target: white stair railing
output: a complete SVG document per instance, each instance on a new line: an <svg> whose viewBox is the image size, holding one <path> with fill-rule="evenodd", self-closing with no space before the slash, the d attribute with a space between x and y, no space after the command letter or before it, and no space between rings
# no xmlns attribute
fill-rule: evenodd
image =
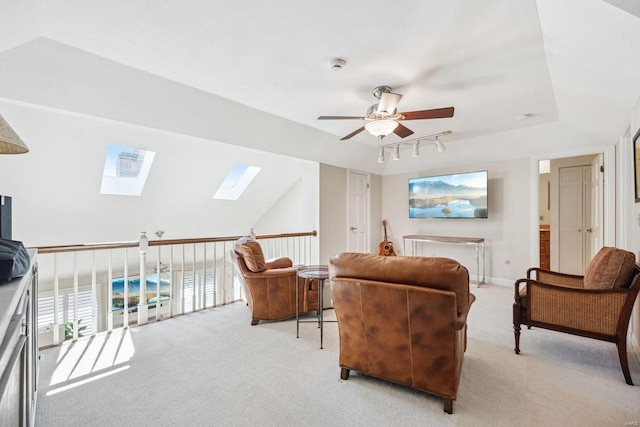
<svg viewBox="0 0 640 427"><path fill-rule="evenodd" d="M138 242L129 242L39 247L39 289L44 301L38 324L41 346L56 345L64 341L132 325L142 325L146 323L228 304L243 299L240 283L236 278L229 254L234 241L242 236L167 240L162 240L162 232L157 232L158 240L148 240L146 234L142 233ZM260 242L266 258L290 257L295 265L318 264L316 232L311 232L256 236ZM91 299L84 297L90 288ZM80 312L89 318L82 319Z"/></svg>

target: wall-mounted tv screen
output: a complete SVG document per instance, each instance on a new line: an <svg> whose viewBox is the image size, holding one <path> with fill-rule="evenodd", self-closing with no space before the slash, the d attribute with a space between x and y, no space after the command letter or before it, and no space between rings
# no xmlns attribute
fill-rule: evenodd
<svg viewBox="0 0 640 427"><path fill-rule="evenodd" d="M487 185L488 175L486 170L476 172L442 175L409 179L409 218L415 218L488 218L487 201Z"/></svg>

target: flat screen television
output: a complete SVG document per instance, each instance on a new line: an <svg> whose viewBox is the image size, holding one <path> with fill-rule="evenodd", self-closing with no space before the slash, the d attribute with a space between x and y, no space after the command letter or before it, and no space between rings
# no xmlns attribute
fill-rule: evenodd
<svg viewBox="0 0 640 427"><path fill-rule="evenodd" d="M488 218L487 199L487 190L488 174L486 170L482 171L414 178L409 179L409 218L440 218L444 219L479 218Z"/></svg>

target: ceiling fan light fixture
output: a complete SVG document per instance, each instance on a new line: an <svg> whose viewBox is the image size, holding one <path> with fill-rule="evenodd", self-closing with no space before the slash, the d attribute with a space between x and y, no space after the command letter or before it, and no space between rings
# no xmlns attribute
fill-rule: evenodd
<svg viewBox="0 0 640 427"><path fill-rule="evenodd" d="M394 120L388 119L384 119L382 120L377 120L371 121L365 125L365 129L370 133L375 136L381 139L393 132L398 126L398 122Z"/></svg>

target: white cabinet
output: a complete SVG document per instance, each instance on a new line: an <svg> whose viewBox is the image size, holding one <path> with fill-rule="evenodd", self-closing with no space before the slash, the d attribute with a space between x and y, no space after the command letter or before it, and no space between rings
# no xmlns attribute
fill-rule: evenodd
<svg viewBox="0 0 640 427"><path fill-rule="evenodd" d="M0 283L0 426L34 426L37 392L38 366L37 321L36 305L37 291L37 273L36 250L30 251L31 259L31 267L24 277L8 282Z"/></svg>

